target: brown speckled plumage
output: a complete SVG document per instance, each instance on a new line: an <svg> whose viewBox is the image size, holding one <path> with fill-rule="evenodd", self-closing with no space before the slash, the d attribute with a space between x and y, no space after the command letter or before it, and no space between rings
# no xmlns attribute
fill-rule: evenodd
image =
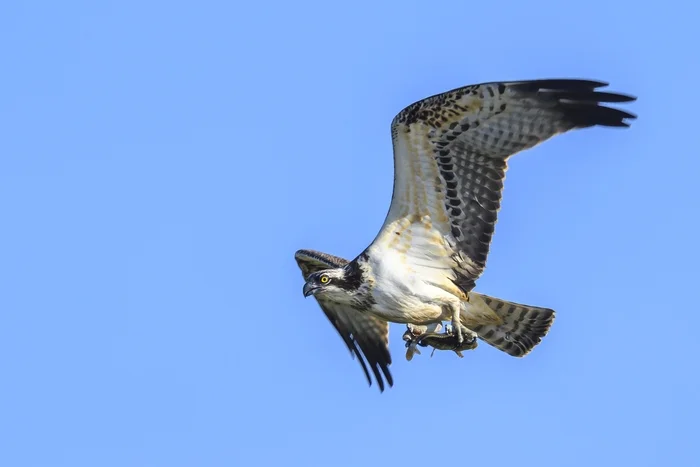
<svg viewBox="0 0 700 467"><path fill-rule="evenodd" d="M599 81L556 79L499 83L487 83L463 87L424 99L403 109L392 121L392 134L395 147L399 138L415 138L414 134L421 134L428 144L413 145L414 157L432 157L436 161L440 178L429 183L432 192L440 193L449 222L442 227L453 252L455 280L463 290L470 291L484 269L500 206L504 179L509 157L568 130L596 125L618 127L628 127L626 120L635 118L634 114L601 105L602 102L618 103L631 101L635 98L621 94L602 92L595 90L607 84ZM406 163L399 156L395 152L395 165ZM394 194L401 193L403 188L395 186ZM423 150L427 145L429 152Z"/></svg>

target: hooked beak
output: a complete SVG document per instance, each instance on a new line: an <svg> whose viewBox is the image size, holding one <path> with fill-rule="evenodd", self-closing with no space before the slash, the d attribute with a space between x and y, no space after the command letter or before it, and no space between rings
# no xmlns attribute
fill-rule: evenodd
<svg viewBox="0 0 700 467"><path fill-rule="evenodd" d="M309 297L307 296L312 295L321 287L319 287L314 284L308 282L304 284L303 291L304 297Z"/></svg>

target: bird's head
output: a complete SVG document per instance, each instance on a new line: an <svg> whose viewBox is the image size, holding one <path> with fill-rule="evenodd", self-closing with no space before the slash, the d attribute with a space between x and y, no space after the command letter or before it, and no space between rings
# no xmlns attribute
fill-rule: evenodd
<svg viewBox="0 0 700 467"><path fill-rule="evenodd" d="M348 280L346 268L335 268L319 271L314 273L309 276L303 288L303 293L305 297L312 295L319 297L322 296L335 299L337 301L346 301L352 293L351 287L352 285Z"/></svg>

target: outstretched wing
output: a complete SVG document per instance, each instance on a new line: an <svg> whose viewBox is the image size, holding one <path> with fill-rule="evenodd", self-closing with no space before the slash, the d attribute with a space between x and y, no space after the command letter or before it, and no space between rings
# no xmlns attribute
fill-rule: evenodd
<svg viewBox="0 0 700 467"><path fill-rule="evenodd" d="M391 357L388 347L388 337L389 327L387 323L367 313L360 313L356 311L326 300L321 297L316 297L318 303L328 319L335 328L351 352L359 360L370 386L372 382L367 365L370 366L381 392L385 389L384 378L389 385L393 387L393 379L388 367L391 363ZM341 267L348 263L346 259L311 250L298 250L295 254L295 258L305 280L312 273L325 269Z"/></svg>
<svg viewBox="0 0 700 467"><path fill-rule="evenodd" d="M600 102L628 102L636 99L630 96L596 91L607 83L594 81L560 79L479 84L464 87L421 100L402 110L392 122L395 176L391 207L383 226L373 244L379 248L399 251L407 268L426 274L435 273L449 278L464 292L471 290L484 269L499 208L508 158L518 152L532 147L558 134L574 129L598 125L616 127L629 126L625 119L636 117L621 110L603 106Z"/></svg>

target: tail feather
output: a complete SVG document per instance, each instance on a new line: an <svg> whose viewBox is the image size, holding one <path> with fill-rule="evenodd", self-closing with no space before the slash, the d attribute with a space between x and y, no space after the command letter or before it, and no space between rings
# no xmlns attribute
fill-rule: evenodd
<svg viewBox="0 0 700 467"><path fill-rule="evenodd" d="M527 355L542 339L548 332L555 318L555 312L551 309L518 304L472 292L469 299L470 305L478 307L486 306L500 318L501 324L492 324L469 327L483 340L489 344L513 356L520 357Z"/></svg>

